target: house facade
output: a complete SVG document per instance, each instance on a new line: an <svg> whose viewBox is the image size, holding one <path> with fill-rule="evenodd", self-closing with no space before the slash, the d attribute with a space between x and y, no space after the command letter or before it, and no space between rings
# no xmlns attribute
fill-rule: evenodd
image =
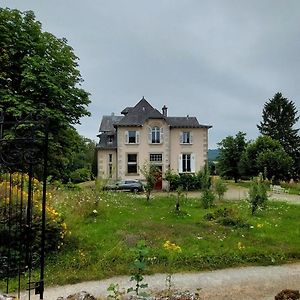
<svg viewBox="0 0 300 300"><path fill-rule="evenodd" d="M98 176L115 179L144 179L143 175L140 170L144 164L151 163L156 165L161 172L162 179L167 170L171 170L177 173L193 173L197 172L203 168L207 160L208 144L208 130L211 126L199 124L197 118L188 116L184 117L169 117L167 107L163 107L161 112L154 108L143 98L133 107L127 107L122 111L120 116L113 115L107 116L103 116L99 130L99 142L97 146L98 154ZM164 188L165 182L159 179L156 188Z"/></svg>

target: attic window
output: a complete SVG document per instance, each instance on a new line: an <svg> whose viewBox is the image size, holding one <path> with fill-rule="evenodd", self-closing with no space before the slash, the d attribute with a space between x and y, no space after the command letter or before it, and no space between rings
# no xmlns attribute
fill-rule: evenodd
<svg viewBox="0 0 300 300"><path fill-rule="evenodd" d="M109 144L113 143L113 135L108 135L108 143L111 143Z"/></svg>

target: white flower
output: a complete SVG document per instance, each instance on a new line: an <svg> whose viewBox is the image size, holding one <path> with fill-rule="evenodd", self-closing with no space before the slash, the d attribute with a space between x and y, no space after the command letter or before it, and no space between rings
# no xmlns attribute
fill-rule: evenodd
<svg viewBox="0 0 300 300"><path fill-rule="evenodd" d="M95 214L97 214L98 213L96 209L94 209L93 212Z"/></svg>

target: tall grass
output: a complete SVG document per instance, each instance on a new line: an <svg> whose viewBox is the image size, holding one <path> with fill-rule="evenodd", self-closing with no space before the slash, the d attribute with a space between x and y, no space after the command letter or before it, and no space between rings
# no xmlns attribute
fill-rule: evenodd
<svg viewBox="0 0 300 300"><path fill-rule="evenodd" d="M56 195L52 200L52 205L63 214L68 227L66 243L60 251L48 257L46 267L46 285L73 283L86 280L94 280L122 274L130 274L129 267L134 258L133 248L139 240L145 240L149 250L147 273L162 272L168 272L168 255L163 246L167 240L179 246L183 250L172 257L172 272L185 271L195 271L253 264L276 264L300 259L300 206L277 202L269 202L265 210L260 210L253 216L248 202L244 201L234 202L218 202L217 206L203 210L199 194L199 199L182 199L180 212L175 210L176 196L155 196L147 202L145 196L126 193L112 192L101 193L91 188L74 191L57 191Z"/></svg>

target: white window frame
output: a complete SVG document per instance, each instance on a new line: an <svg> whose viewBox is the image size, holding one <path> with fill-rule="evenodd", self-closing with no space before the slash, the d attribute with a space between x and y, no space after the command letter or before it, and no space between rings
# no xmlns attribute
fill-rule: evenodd
<svg viewBox="0 0 300 300"><path fill-rule="evenodd" d="M162 163L163 161L163 157L162 153L150 153L149 156L149 161L152 163Z"/></svg>
<svg viewBox="0 0 300 300"><path fill-rule="evenodd" d="M178 172L181 173L195 173L195 166L196 168L195 159L195 154L193 153L183 153L179 155L178 166ZM188 166L188 162L187 158L189 158L189 168L187 168Z"/></svg>
<svg viewBox="0 0 300 300"><path fill-rule="evenodd" d="M184 131L180 132L180 144L193 144L193 133L190 131Z"/></svg>
<svg viewBox="0 0 300 300"><path fill-rule="evenodd" d="M125 131L125 144L139 144L139 138L140 136L139 131L133 130L129 130ZM131 133L134 132L135 134L135 142L130 142L130 133Z"/></svg>
<svg viewBox="0 0 300 300"><path fill-rule="evenodd" d="M161 144L163 143L163 139L164 129L163 127L155 126L151 127L149 127L149 129L148 140L149 144ZM154 133L154 137L153 135Z"/></svg>

